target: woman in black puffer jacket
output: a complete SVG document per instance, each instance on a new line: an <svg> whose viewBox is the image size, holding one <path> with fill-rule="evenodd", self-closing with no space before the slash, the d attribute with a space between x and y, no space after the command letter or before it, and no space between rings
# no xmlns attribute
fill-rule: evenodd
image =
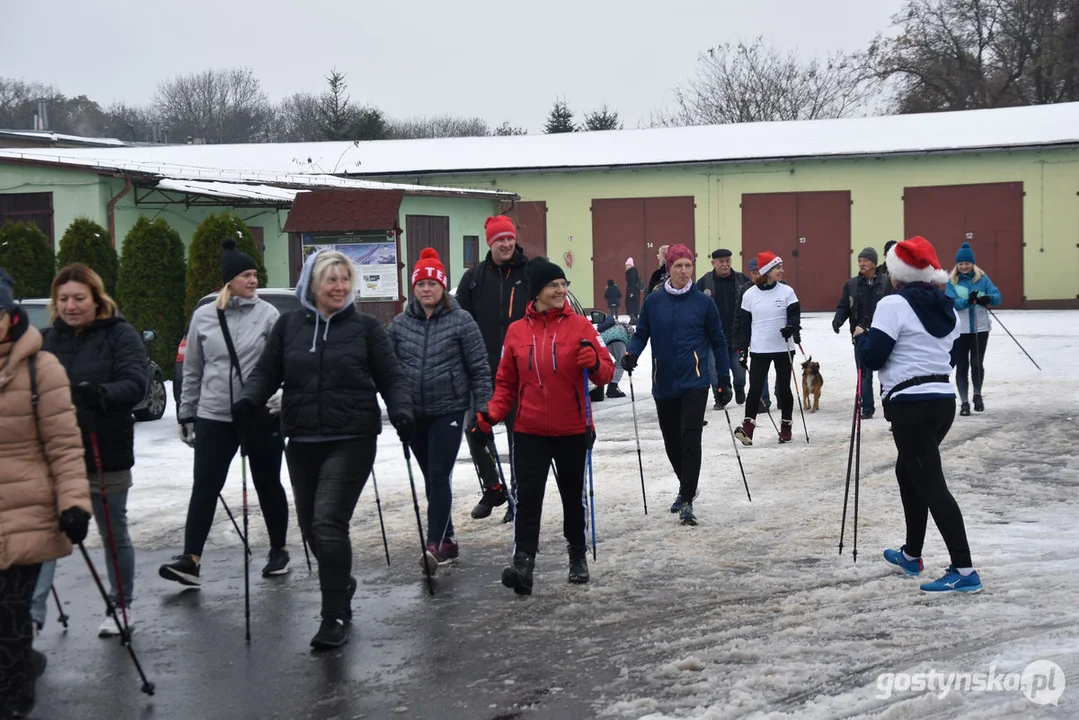
<svg viewBox="0 0 1079 720"><path fill-rule="evenodd" d="M94 519L103 542L111 590L110 595L128 626L134 625L130 610L134 589L135 557L130 538L126 513L128 492L132 484L134 425L132 410L145 396L149 379L147 354L142 338L132 325L119 315L116 304L106 292L101 277L85 265L77 263L64 267L52 281L50 311L54 324L45 332L42 349L56 355L68 375L84 444L86 469L89 477ZM120 634L111 616L106 616L99 629L101 637ZM94 444L96 440L103 475L99 481ZM115 563L112 555L109 538L110 524L116 550ZM101 491L102 481L108 503L108 525ZM115 575L119 565L120 581Z"/></svg>
<svg viewBox="0 0 1079 720"><path fill-rule="evenodd" d="M406 381L400 370L387 333L376 318L359 311L353 301L358 278L349 257L337 251L323 250L310 255L304 265L295 291L303 307L280 316L272 329L266 346L232 412L234 423L248 425L279 386L283 389L281 408L282 433L289 439L286 454L298 521L318 560L322 600L322 624L310 644L317 649L339 647L347 642L352 613L350 605L357 581L351 576L352 554L348 525L375 458L377 436L381 431L381 414L376 391L386 400L390 419L403 442L409 442L414 426Z"/></svg>
<svg viewBox="0 0 1079 720"><path fill-rule="evenodd" d="M395 352L410 388L417 427L410 444L424 477L428 508L428 525L426 551L422 567L425 574L435 574L439 564L457 558L458 550L451 518L452 495L451 476L461 443L463 419L470 406L484 413L492 391L491 375L483 339L475 320L447 293L448 283L444 267L434 249L426 248L422 252L411 279L415 297L388 328Z"/></svg>

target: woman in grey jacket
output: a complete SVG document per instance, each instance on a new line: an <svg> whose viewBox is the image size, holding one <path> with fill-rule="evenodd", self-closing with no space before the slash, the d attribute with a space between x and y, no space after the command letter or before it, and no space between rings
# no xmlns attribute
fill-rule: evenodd
<svg viewBox="0 0 1079 720"><path fill-rule="evenodd" d="M217 501L236 453L243 441L251 464L253 482L270 539L269 558L261 573L265 577L285 575L291 567L286 545L288 507L280 476L283 446L278 419L267 412L241 431L232 419L231 404L240 397L245 383L262 352L269 334L280 313L273 306L257 297L257 265L251 257L235 249L235 241L225 240L221 257L223 286L215 304L207 304L194 311L187 336L187 350L183 367L183 383L178 412L181 439L194 449L194 482L187 516L183 554L159 568L160 577L189 586L200 586L200 560L214 517ZM227 325L239 365L238 371L233 365L223 331L222 318ZM269 412L277 412L271 399Z"/></svg>
<svg viewBox="0 0 1079 720"><path fill-rule="evenodd" d="M426 552L423 561L423 573L434 575L439 564L458 558L458 550L451 518L452 493L451 484L452 472L460 447L464 414L472 407L477 411L485 411L492 392L491 376L484 342L477 324L447 292L448 282L444 268L435 249L428 248L423 250L412 275L414 298L390 326L389 333L401 368L411 390L416 426L410 445L424 476L428 508L428 526Z"/></svg>

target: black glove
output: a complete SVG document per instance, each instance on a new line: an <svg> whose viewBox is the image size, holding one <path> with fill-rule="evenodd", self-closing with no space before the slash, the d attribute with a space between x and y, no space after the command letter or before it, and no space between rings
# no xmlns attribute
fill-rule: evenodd
<svg viewBox="0 0 1079 720"><path fill-rule="evenodd" d="M716 399L718 404L723 407L729 404L733 397L733 392L729 383L719 386L719 392Z"/></svg>
<svg viewBox="0 0 1079 720"><path fill-rule="evenodd" d="M780 332L782 336L785 340L789 340L794 334L796 330L794 326L790 325L786 325L780 328Z"/></svg>
<svg viewBox="0 0 1079 720"><path fill-rule="evenodd" d="M981 294L976 299L976 304L984 306L989 306L991 302L991 298L987 295Z"/></svg>
<svg viewBox="0 0 1079 720"><path fill-rule="evenodd" d="M739 364L744 370L748 370L748 356L746 350L737 350L737 360Z"/></svg>
<svg viewBox="0 0 1079 720"><path fill-rule="evenodd" d="M101 394L99 386L86 382L80 382L73 390L74 399L76 404L85 409L100 409L102 405L101 398Z"/></svg>
<svg viewBox="0 0 1079 720"><path fill-rule="evenodd" d="M621 365L624 370L629 373L632 374L637 365L637 358L626 352L621 361Z"/></svg>
<svg viewBox="0 0 1079 720"><path fill-rule="evenodd" d="M253 401L244 397L235 402L231 407L231 415L234 424L241 425L246 425L253 419L255 411L255 406Z"/></svg>
<svg viewBox="0 0 1079 720"><path fill-rule="evenodd" d="M968 295L968 304L972 305L977 304L979 296L978 290L971 290Z"/></svg>
<svg viewBox="0 0 1079 720"><path fill-rule="evenodd" d="M86 537L88 532L89 522L91 515L79 507L70 507L61 513L59 519L59 528L70 540L74 544L80 544Z"/></svg>
<svg viewBox="0 0 1079 720"><path fill-rule="evenodd" d="M399 437L402 443L408 443L414 434L415 428L414 418L410 412L398 410L390 414L390 422L396 430Z"/></svg>
<svg viewBox="0 0 1079 720"><path fill-rule="evenodd" d="M801 345L800 326L795 326L792 336L795 345Z"/></svg>

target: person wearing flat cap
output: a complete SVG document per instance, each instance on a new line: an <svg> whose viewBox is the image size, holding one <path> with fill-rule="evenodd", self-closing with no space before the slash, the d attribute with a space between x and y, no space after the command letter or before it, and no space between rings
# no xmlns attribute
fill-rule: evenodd
<svg viewBox="0 0 1079 720"><path fill-rule="evenodd" d="M858 326L867 332L871 327L875 310L880 299L892 293L892 286L887 273L878 268L878 255L874 248L866 247L858 255L859 273L846 282L832 322L833 331L838 334L843 323L847 322L852 336ZM861 403L863 419L873 418L874 412L873 374L871 370L860 368L862 376L862 392Z"/></svg>
<svg viewBox="0 0 1079 720"><path fill-rule="evenodd" d="M750 278L732 268L732 252L728 249L716 249L711 256L712 270L697 280L697 287L707 296L711 297L719 312L725 337L729 339L733 337L733 325L735 313L742 293L753 284ZM729 347L729 364L732 376L736 403L740 405L745 401L746 372L737 361L737 354L733 347ZM715 404L713 409L721 409L718 403L719 389L715 358L710 361L710 376Z"/></svg>

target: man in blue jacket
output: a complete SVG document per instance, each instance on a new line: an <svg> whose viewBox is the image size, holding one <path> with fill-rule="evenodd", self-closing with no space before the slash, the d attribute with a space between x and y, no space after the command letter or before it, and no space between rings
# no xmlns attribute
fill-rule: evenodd
<svg viewBox="0 0 1079 720"><path fill-rule="evenodd" d="M719 383L717 402L722 408L733 398L729 373L729 353L718 310L712 299L703 294L693 282L693 254L684 244L668 247L664 259L670 277L645 298L634 336L621 363L627 372L633 372L640 354L651 339L653 376L652 392L667 455L679 481L679 493L671 507L671 513L679 513L682 524L697 525L692 504L697 492L702 456L701 441L709 390L709 353L715 358Z"/></svg>

